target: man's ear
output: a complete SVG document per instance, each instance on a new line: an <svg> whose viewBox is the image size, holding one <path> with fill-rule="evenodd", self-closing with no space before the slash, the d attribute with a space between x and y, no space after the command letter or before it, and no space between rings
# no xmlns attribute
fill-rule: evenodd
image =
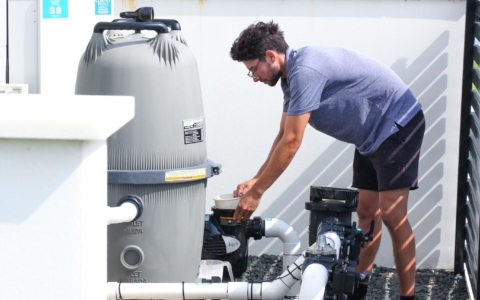
<svg viewBox="0 0 480 300"><path fill-rule="evenodd" d="M269 57L272 61L272 63L275 62L276 58L276 54L277 54L275 51L271 50L266 50L265 55L266 53L266 57Z"/></svg>

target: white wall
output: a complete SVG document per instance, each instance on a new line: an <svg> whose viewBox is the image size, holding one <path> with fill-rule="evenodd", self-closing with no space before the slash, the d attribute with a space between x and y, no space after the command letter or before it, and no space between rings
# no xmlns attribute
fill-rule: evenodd
<svg viewBox="0 0 480 300"><path fill-rule="evenodd" d="M38 0L8 0L8 14L10 17L8 21L9 39L9 67L10 83L28 84L29 91L32 93L38 93Z"/></svg>
<svg viewBox="0 0 480 300"><path fill-rule="evenodd" d="M7 46L6 48L7 42L7 29L6 14L7 0L0 0L0 84L5 83L6 79L6 54Z"/></svg>
<svg viewBox="0 0 480 300"><path fill-rule="evenodd" d="M111 20L113 15L95 15L95 1L69 0L61 0L60 3L68 3L68 16L64 18L43 18L43 0L8 0L9 4L10 70L10 83L28 84L30 93L63 94L74 94L76 75L79 61L93 32L93 27L97 22ZM112 13L114 8L112 1ZM49 0L44 2L48 4Z"/></svg>
<svg viewBox="0 0 480 300"><path fill-rule="evenodd" d="M95 15L95 0L90 1L78 0L60 0L68 3L68 18L44 18L42 13L43 9L42 1L39 2L39 29L38 40L39 68L38 72L39 76L39 92L43 94L74 94L77 71L79 62L92 35L95 24L102 21L108 21L112 20L112 15ZM114 6L112 1L111 11L113 12Z"/></svg>
<svg viewBox="0 0 480 300"><path fill-rule="evenodd" d="M453 268L455 223L457 160L465 1L303 1L299 0L249 1L230 0L184 1L116 0L116 13L144 6L154 6L157 17L174 18L179 21L190 48L196 57L199 68L208 130L208 157L223 166L223 174L208 181L206 213L210 211L213 201L209 201L214 195L231 192L237 184L252 177L265 159L278 129L282 107L282 93L279 86L272 88L252 82L246 75L247 71L241 63L234 62L228 57L231 44L242 30L253 22L274 20L279 23L290 46L297 48L306 45L334 45L352 48L376 58L392 68L407 83L423 105L426 116L427 128L421 159L420 174L420 189L411 193L409 216L416 235L418 267ZM304 202L309 200L309 185L339 187L350 187L353 148L308 128L302 147L289 168L265 195L255 215L280 218L293 226L301 235L303 243L307 243L308 212L304 210ZM384 266L393 266L393 256L388 234L384 229L384 239L375 263ZM265 239L251 244L251 254L266 253L281 253L280 243Z"/></svg>
<svg viewBox="0 0 480 300"><path fill-rule="evenodd" d="M15 84L28 84L29 91L32 93L38 93L38 4L38 0L8 0L9 6L8 12L9 18L9 82Z"/></svg>
<svg viewBox="0 0 480 300"><path fill-rule="evenodd" d="M453 268L454 249L457 161L461 87L465 1L406 1L400 0L366 1L275 0L249 1L230 0L188 1L116 0L114 5L116 17L122 11L135 9L142 6L154 6L157 17L174 18L180 22L189 45L197 60L200 74L207 125L209 158L223 165L223 174L208 181L207 200L218 194L230 192L242 181L251 178L265 159L278 128L282 106L282 94L279 86L272 88L252 82L246 75L247 71L241 63L233 62L228 55L231 44L243 29L256 20L268 21L272 19L280 24L290 45L295 48L307 45L335 45L353 48L378 59L396 71L410 87L423 105L427 121L427 128L420 165L420 189L412 193L409 208L410 219L416 235L418 267ZM89 40L95 23L101 20L112 20L115 16L92 16L94 1L69 0L69 19L43 19L38 16L41 5L37 0L10 0L10 17L11 57L11 83L30 83L30 92L55 93L73 93L78 62ZM351 183L351 164L353 148L308 128L303 145L290 167L265 195L255 215L279 218L292 225L300 233L305 246L307 239L308 212L304 211L304 202L309 200L309 185L349 187ZM279 243L265 239L254 243L250 247L251 254L268 253L279 253L282 249ZM393 266L391 244L386 232L376 263L383 266ZM213 201L207 201L206 212L210 212ZM35 35L37 27L40 34Z"/></svg>

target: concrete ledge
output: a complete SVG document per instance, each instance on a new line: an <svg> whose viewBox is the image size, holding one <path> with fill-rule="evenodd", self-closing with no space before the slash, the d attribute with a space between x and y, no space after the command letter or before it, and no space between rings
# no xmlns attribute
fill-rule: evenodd
<svg viewBox="0 0 480 300"><path fill-rule="evenodd" d="M45 139L80 140L102 140L106 139L134 117L134 98L130 96L78 96L70 95L66 96L50 95L12 95L0 95L0 138Z"/></svg>

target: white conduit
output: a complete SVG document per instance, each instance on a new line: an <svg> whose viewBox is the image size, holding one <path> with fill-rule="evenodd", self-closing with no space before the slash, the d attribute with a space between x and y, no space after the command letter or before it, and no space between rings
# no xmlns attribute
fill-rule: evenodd
<svg viewBox="0 0 480 300"><path fill-rule="evenodd" d="M283 272L287 271L287 267L292 268L290 267L301 254L301 243L297 233L290 225L281 220L274 218L265 218L265 237L276 237L280 239L283 243ZM300 281L287 292L286 297L294 297L298 295L300 288Z"/></svg>
<svg viewBox="0 0 480 300"><path fill-rule="evenodd" d="M310 264L302 274L302 283L300 291L299 300L324 300L325 287L328 281L329 274L327 269L323 265L314 263L316 264Z"/></svg>
<svg viewBox="0 0 480 300"><path fill-rule="evenodd" d="M137 206L130 202L124 202L124 203L117 207L107 207L107 225L114 224L131 222L136 217L138 212L137 207Z"/></svg>
<svg viewBox="0 0 480 300"><path fill-rule="evenodd" d="M107 300L159 299L225 299L234 300L267 299L274 300L282 298L287 292L301 277L301 270L294 265L289 267L290 273L287 271L271 282L259 283L237 282L209 284L205 285L193 283L121 283L109 282L107 285ZM304 255L301 255L294 263L300 267L304 261Z"/></svg>

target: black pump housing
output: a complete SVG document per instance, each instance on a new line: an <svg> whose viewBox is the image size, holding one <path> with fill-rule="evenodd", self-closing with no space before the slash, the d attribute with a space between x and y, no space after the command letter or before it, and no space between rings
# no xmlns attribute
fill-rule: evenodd
<svg viewBox="0 0 480 300"><path fill-rule="evenodd" d="M203 244L201 260L219 260L228 262L231 264L234 277L239 277L247 270L248 256L248 241L251 237L259 241L265 234L265 225L263 220L259 216L252 219L244 220L239 223L233 219L235 209L219 209L212 207L213 214L205 215L205 223ZM232 247L235 248L238 246L237 250L231 251ZM237 242L240 245L232 245Z"/></svg>
<svg viewBox="0 0 480 300"><path fill-rule="evenodd" d="M358 203L358 190L337 188L314 186L310 186L310 202L305 202L305 208L310 211L310 219L308 231L309 231L309 246L316 242L318 225L326 218L334 218L338 219L337 225L351 225L351 213L356 211Z"/></svg>

